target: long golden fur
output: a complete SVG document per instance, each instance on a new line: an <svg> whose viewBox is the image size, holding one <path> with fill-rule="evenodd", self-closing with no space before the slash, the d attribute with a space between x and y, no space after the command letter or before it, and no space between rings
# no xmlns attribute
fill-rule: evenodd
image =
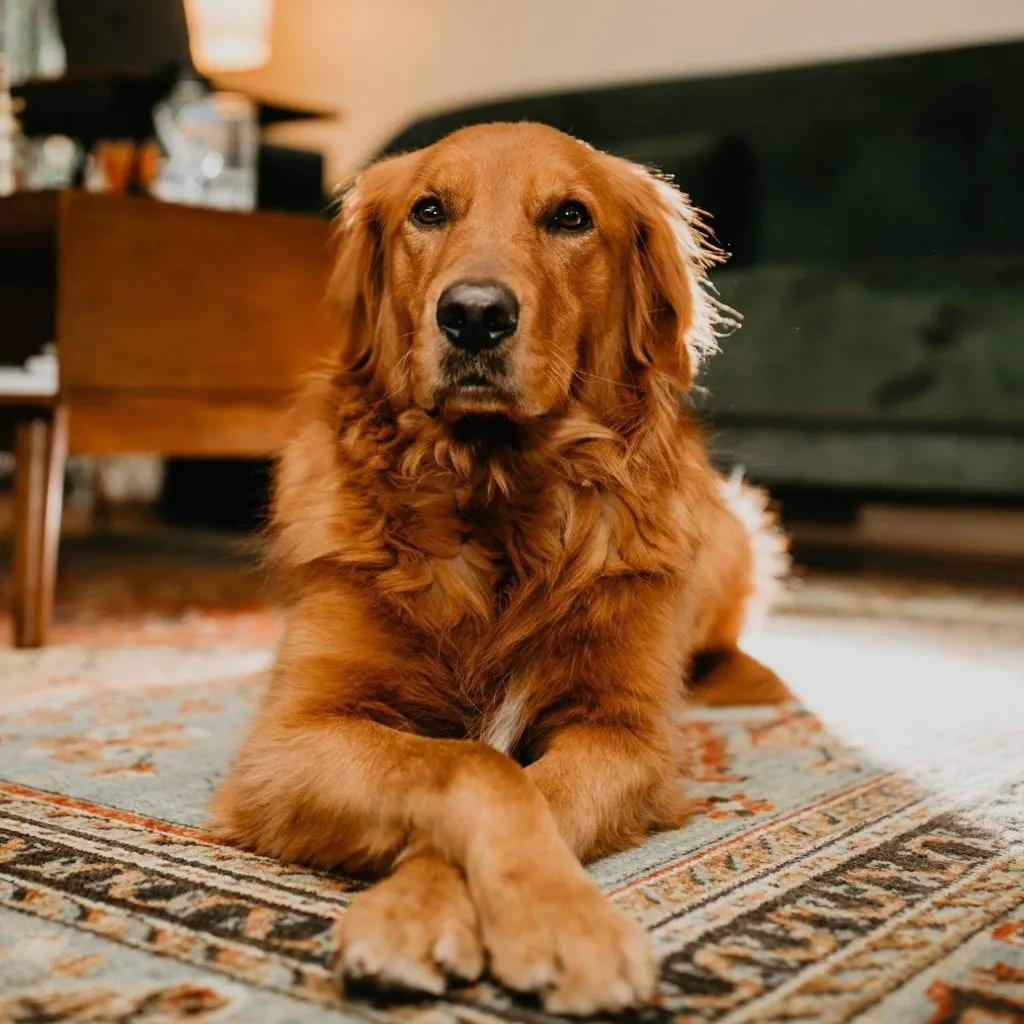
<svg viewBox="0 0 1024 1024"><path fill-rule="evenodd" d="M278 571L296 587L270 690L212 811L216 830L230 842L282 858L388 875L351 905L340 926L340 976L441 993L450 977L475 978L484 968L513 989L539 992L548 1011L586 1014L634 1006L650 997L657 972L647 937L603 900L579 864L683 823L687 810L676 776L673 721L686 679L698 665L708 700L777 699L784 691L774 675L738 651L739 636L760 583L753 534L764 516L747 491L747 520L733 508L727 484L710 468L698 432L678 402L726 315L709 292L705 271L717 258L684 196L653 174L540 125L515 124L464 129L428 149L383 161L365 172L343 202L332 299L340 322L340 349L327 372L313 379L295 410L295 430L279 461L273 517ZM444 297L466 280L516 297L496 328L471 351L440 318Z"/></svg>

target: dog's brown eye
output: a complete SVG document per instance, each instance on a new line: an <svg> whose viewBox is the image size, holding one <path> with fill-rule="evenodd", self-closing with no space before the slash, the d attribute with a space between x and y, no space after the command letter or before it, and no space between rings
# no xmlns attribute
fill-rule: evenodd
<svg viewBox="0 0 1024 1024"><path fill-rule="evenodd" d="M446 212L441 201L435 197L426 197L414 204L411 213L411 218L417 223L424 226L435 226L443 223L446 218Z"/></svg>
<svg viewBox="0 0 1024 1024"><path fill-rule="evenodd" d="M559 231L574 232L585 230L593 224L589 214L584 204L574 200L562 202L555 212L550 222L550 229Z"/></svg>

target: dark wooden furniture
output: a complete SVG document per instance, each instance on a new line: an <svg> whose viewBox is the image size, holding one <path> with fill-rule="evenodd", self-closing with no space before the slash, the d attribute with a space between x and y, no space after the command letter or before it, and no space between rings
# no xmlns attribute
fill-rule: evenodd
<svg viewBox="0 0 1024 1024"><path fill-rule="evenodd" d="M188 456L265 456L274 450L280 438L280 416L299 377L331 343L322 303L330 256L330 225L325 219L270 213L239 214L159 204L150 200L67 192L11 196L0 201L0 363L17 363L55 339L60 366L59 393L51 399L0 396L0 440L15 451L16 499L14 615L16 644L33 647L44 643L52 607L65 455L141 452Z"/></svg>

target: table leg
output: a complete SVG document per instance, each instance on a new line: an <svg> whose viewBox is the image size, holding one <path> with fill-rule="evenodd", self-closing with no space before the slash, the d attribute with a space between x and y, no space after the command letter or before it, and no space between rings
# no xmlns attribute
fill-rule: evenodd
<svg viewBox="0 0 1024 1024"><path fill-rule="evenodd" d="M67 409L58 407L45 412L31 411L16 427L15 450L15 520L13 610L15 644L19 647L38 647L44 644L52 620L67 448Z"/></svg>

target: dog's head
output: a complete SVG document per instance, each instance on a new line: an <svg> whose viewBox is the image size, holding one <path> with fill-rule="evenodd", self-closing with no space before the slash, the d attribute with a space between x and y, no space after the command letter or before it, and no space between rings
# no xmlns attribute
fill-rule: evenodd
<svg viewBox="0 0 1024 1024"><path fill-rule="evenodd" d="M340 219L340 252L331 294L342 323L345 367L360 374L400 407L416 406L451 422L469 414L495 414L520 422L563 413L578 401L623 401L621 390L647 386L654 375L685 389L701 357L713 350L721 309L710 294L705 272L717 253L706 245L699 221L682 193L645 169L597 151L553 129L524 123L484 125L459 131L427 149L382 161L363 172L343 198Z"/></svg>

